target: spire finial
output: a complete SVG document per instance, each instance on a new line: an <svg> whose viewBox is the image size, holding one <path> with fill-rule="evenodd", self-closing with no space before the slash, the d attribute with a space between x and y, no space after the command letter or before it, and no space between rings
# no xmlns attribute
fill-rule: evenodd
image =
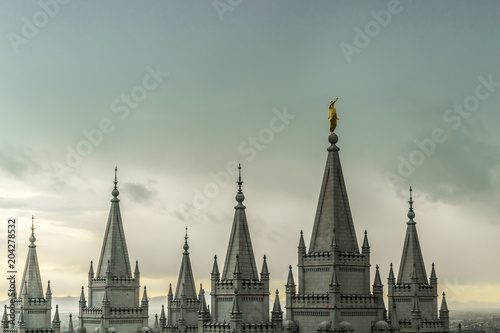
<svg viewBox="0 0 500 333"><path fill-rule="evenodd" d="M241 184L242 186L243 181L241 179L241 165L240 162L238 168L239 174L238 181L237 181L239 188L238 187L238 192L241 193L242 191Z"/></svg>
<svg viewBox="0 0 500 333"><path fill-rule="evenodd" d="M114 187L112 191L112 194L114 198L110 201L115 202L119 202L119 199L117 198L119 194L119 192L117 188L118 181L117 180L117 168L115 165L115 176L113 184L114 182Z"/></svg>
<svg viewBox="0 0 500 333"><path fill-rule="evenodd" d="M415 216L415 214L413 210L413 204L414 202L412 198L412 187L410 186L409 190L410 196L410 200L408 202L410 206L409 207L409 211L407 215L410 220L413 221L413 219Z"/></svg>
<svg viewBox="0 0 500 333"><path fill-rule="evenodd" d="M243 182L241 179L241 164L238 165L238 170L239 174L237 183L238 185L238 191L236 197L236 201L239 203L237 207L243 202L245 198L243 193L242 190L242 186Z"/></svg>
<svg viewBox="0 0 500 333"><path fill-rule="evenodd" d="M32 230L29 240L33 246L34 244L35 240L36 242L36 237L34 235L34 228L35 230L34 223L34 215L32 215L32 221L31 232Z"/></svg>
<svg viewBox="0 0 500 333"><path fill-rule="evenodd" d="M187 253L187 252L189 248L188 241L187 243L188 238L187 231L188 229L186 225L185 230L185 243L183 247L183 248L185 252L183 253Z"/></svg>

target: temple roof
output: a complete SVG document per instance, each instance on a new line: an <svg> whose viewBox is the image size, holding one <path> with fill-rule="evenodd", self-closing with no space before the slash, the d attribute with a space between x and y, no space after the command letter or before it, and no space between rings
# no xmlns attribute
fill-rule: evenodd
<svg viewBox="0 0 500 333"><path fill-rule="evenodd" d="M337 250L343 252L359 252L358 245L344 181L340 160L338 153L339 149L335 144L338 140L337 135L332 134L328 137L331 145L328 149L328 155L316 213L311 240L309 248L309 252L317 252L330 251L333 237L335 231Z"/></svg>
<svg viewBox="0 0 500 333"><path fill-rule="evenodd" d="M184 250L180 269L178 279L175 295L175 299L180 299L183 294L187 299L197 299L193 274L190 261L189 252L188 253L189 246L187 240L188 239L187 232L187 226L186 229L185 242L183 248Z"/></svg>
<svg viewBox="0 0 500 333"><path fill-rule="evenodd" d="M238 182L238 192L236 196L236 199L238 203L235 207L235 212L229 241L222 275L222 279L232 279L238 262L239 262L241 274L238 276L242 279L246 279L259 280L259 277L253 250L248 224L245 212L245 207L242 203L244 200L244 196L241 187L242 183L241 178L241 167L239 167L240 171Z"/></svg>
<svg viewBox="0 0 500 333"><path fill-rule="evenodd" d="M31 235L29 239L31 244L28 246L29 248L23 275L20 285L19 293L17 296L18 298L22 297L33 298L44 298L43 290L39 266L37 256L36 247L35 243L36 239L34 235L34 219L32 216L32 225L31 229L32 231ZM22 296L24 294L27 296Z"/></svg>
<svg viewBox="0 0 500 333"><path fill-rule="evenodd" d="M114 188L112 192L111 206L103 242L98 266L97 267L96 276L100 277L104 277L108 268L108 260L110 264L109 269L111 272L112 276L128 277L132 277L132 273L128 253L123 226L121 216L118 197L119 193L117 188L116 167L115 170L115 175Z"/></svg>
<svg viewBox="0 0 500 333"><path fill-rule="evenodd" d="M415 280L418 284L427 284L427 277L422 253L416 228L416 222L412 219L416 216L413 210L412 190L410 186L410 198L409 202L410 206L408 214L409 221L407 223L407 228L398 276L397 280L397 284L410 283Z"/></svg>

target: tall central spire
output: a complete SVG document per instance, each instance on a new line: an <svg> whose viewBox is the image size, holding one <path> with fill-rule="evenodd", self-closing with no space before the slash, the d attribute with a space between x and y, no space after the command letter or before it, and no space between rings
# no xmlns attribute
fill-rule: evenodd
<svg viewBox="0 0 500 333"><path fill-rule="evenodd" d="M36 240L34 233L34 215L32 217L31 235L29 239L30 243L27 258L23 275L20 286L20 290L18 296L26 294L28 298L43 298L43 287L42 287L40 271L38 262L35 242Z"/></svg>
<svg viewBox="0 0 500 333"><path fill-rule="evenodd" d="M245 207L242 203L245 198L242 189L243 182L241 178L241 165L239 165L239 175L237 183L238 185L238 191L236 196L236 200L238 203L235 207L235 213L233 221L231 233L227 250L224 267L222 275L222 279L233 279L233 275L238 261L240 266L241 274L241 279L249 279L258 280L259 278L249 231L248 224L245 212Z"/></svg>
<svg viewBox="0 0 500 333"><path fill-rule="evenodd" d="M118 198L119 192L117 188L117 169L115 166L115 173L114 186L112 193L111 206L101 251L100 258L96 273L96 276L104 277L108 268L108 261L109 263L109 269L113 276L132 277L131 267L128 254L119 205L120 200Z"/></svg>
<svg viewBox="0 0 500 333"><path fill-rule="evenodd" d="M342 252L359 252L354 226L351 213L338 152L339 148L335 145L339 137L335 134L331 134L328 139L331 145L328 149L328 155L316 213L310 245L309 252L317 252L330 251L333 237L333 229L338 242L337 249Z"/></svg>
<svg viewBox="0 0 500 333"><path fill-rule="evenodd" d="M184 251L183 254L175 295L175 299L180 299L183 294L187 299L196 299L197 297L192 269L188 250L189 250L187 231L187 227L186 226L185 242L183 246Z"/></svg>
<svg viewBox="0 0 500 333"><path fill-rule="evenodd" d="M412 278L421 284L427 284L427 277L422 253L416 228L416 222L414 221L415 213L413 209L412 188L410 187L409 209L408 216L409 220L407 223L407 228L399 272L397 283L412 283Z"/></svg>

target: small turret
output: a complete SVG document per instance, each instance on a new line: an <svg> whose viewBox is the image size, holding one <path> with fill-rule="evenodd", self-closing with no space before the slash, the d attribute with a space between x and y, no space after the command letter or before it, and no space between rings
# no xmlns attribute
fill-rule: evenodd
<svg viewBox="0 0 500 333"><path fill-rule="evenodd" d="M296 292L296 286L294 282L292 270L292 266L290 264L289 267L289 271L286 286L285 284L286 290L286 304L292 304L292 297L295 296ZM292 320L291 311L287 310L286 313L286 319L288 320Z"/></svg>
<svg viewBox="0 0 500 333"><path fill-rule="evenodd" d="M89 278L89 279L93 279L94 278L94 274L93 261L90 261L90 266L88 274Z"/></svg>
<svg viewBox="0 0 500 333"><path fill-rule="evenodd" d="M220 274L217 262L217 255L214 256L214 261L213 268L211 274L211 279L214 280L219 281L220 277Z"/></svg>
<svg viewBox="0 0 500 333"><path fill-rule="evenodd" d="M166 326L167 325L167 321L164 309L164 305L162 305L162 308L160 316L160 326L162 330L163 332L163 330Z"/></svg>
<svg viewBox="0 0 500 333"><path fill-rule="evenodd" d="M287 292L291 292L295 293L295 286L296 286L294 282L292 270L292 266L290 264L289 267L289 272L287 280L286 289Z"/></svg>
<svg viewBox="0 0 500 333"><path fill-rule="evenodd" d="M390 263L390 270L389 274L388 281L389 286L391 286L395 284L395 278L393 270L393 265L394 264Z"/></svg>
<svg viewBox="0 0 500 333"><path fill-rule="evenodd" d="M70 314L69 317L68 329L68 333L73 333L74 330L72 318L72 314Z"/></svg>
<svg viewBox="0 0 500 333"><path fill-rule="evenodd" d="M79 300L79 307L81 308L85 308L86 306L86 301L84 292L84 288L82 285L81 290L81 294Z"/></svg>
<svg viewBox="0 0 500 333"><path fill-rule="evenodd" d="M383 285L382 285L379 271L379 267L380 266L376 265L376 270L373 287L373 293L383 293Z"/></svg>
<svg viewBox="0 0 500 333"><path fill-rule="evenodd" d="M236 279L240 279L240 278L242 274L240 264L239 258L239 254L236 254L236 262L233 274L233 278Z"/></svg>
<svg viewBox="0 0 500 333"><path fill-rule="evenodd" d="M26 322L24 318L24 308L25 307L21 306L20 313L18 321L18 333L26 333Z"/></svg>
<svg viewBox="0 0 500 333"><path fill-rule="evenodd" d="M102 314L107 317L110 315L110 301L108 295L108 289L109 288L105 287L104 292L102 303Z"/></svg>
<svg viewBox="0 0 500 333"><path fill-rule="evenodd" d="M280 333L282 332L283 322L283 312L281 308L279 297L279 293L278 289L276 289L274 305L273 304L273 309L271 313L272 314L272 318L271 320L274 325L275 329L274 332L276 333Z"/></svg>
<svg viewBox="0 0 500 333"><path fill-rule="evenodd" d="M370 253L370 246L368 240L367 233L366 229L364 232L364 239L362 247L362 252L363 254L367 254Z"/></svg>
<svg viewBox="0 0 500 333"><path fill-rule="evenodd" d="M277 288L275 294L275 299L272 312L272 318L273 320L278 319L282 319L282 314L283 312L281 308L279 297L279 291Z"/></svg>
<svg viewBox="0 0 500 333"><path fill-rule="evenodd" d="M443 315L447 317L449 313L449 311L447 305L445 294L445 292L443 292L442 295L442 300L441 307L439 313L440 311L440 318L444 316Z"/></svg>
<svg viewBox="0 0 500 333"><path fill-rule="evenodd" d="M159 326L158 318L158 314L155 314L155 320L153 328L153 332L156 333L160 333L161 331L160 327Z"/></svg>
<svg viewBox="0 0 500 333"><path fill-rule="evenodd" d="M208 309L205 298L205 292L203 289L201 283L200 286L199 298L198 319L198 332L203 332L203 325L211 319L209 310Z"/></svg>
<svg viewBox="0 0 500 333"><path fill-rule="evenodd" d="M261 273L261 280L269 280L269 272L267 264L267 258L265 254L263 257L263 263Z"/></svg>
<svg viewBox="0 0 500 333"><path fill-rule="evenodd" d="M437 286L437 278L435 270L435 266L433 262L432 264L432 268L431 273L429 280L430 280L430 284L434 286Z"/></svg>
<svg viewBox="0 0 500 333"><path fill-rule="evenodd" d="M173 299L172 285L170 282L169 286L168 297L167 296L168 301L172 301Z"/></svg>
<svg viewBox="0 0 500 333"><path fill-rule="evenodd" d="M305 254L306 252L306 247L303 236L303 232L301 229L300 233L300 237L299 241L298 250L299 255L301 254Z"/></svg>
<svg viewBox="0 0 500 333"><path fill-rule="evenodd" d="M48 300L52 298L52 296L50 284L50 279L47 284L46 295L46 299Z"/></svg>
<svg viewBox="0 0 500 333"><path fill-rule="evenodd" d="M141 304L143 308L146 307L148 307L149 304L149 300L147 295L146 286L144 286L143 296L142 299Z"/></svg>
<svg viewBox="0 0 500 333"><path fill-rule="evenodd" d="M2 318L1 324L2 332L4 332L9 326L9 321L7 315L7 307L8 306L4 305L4 312Z"/></svg>
<svg viewBox="0 0 500 333"><path fill-rule="evenodd" d="M54 333L60 333L60 320L58 308L58 305L56 305L56 309L53 321L52 322L52 328L54 331Z"/></svg>
<svg viewBox="0 0 500 333"><path fill-rule="evenodd" d="M340 286L336 272L336 270L334 266L332 270L332 275L330 285L330 291L334 293L339 291Z"/></svg>
<svg viewBox="0 0 500 333"><path fill-rule="evenodd" d="M140 273L138 265L138 260L136 260L136 263L134 273L134 277L135 279L139 279L140 275Z"/></svg>

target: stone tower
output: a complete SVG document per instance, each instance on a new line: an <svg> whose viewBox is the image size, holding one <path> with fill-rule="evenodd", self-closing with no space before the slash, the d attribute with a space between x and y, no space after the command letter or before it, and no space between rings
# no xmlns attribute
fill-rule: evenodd
<svg viewBox="0 0 500 333"><path fill-rule="evenodd" d="M298 290L296 286L290 265L288 280L286 286L286 319L283 325L286 331L294 332L348 332L352 331L366 333L371 332L374 326L384 331L390 327L385 319L386 313L383 298L383 286L377 269L372 293L370 289L370 248L366 231L360 252L359 249L339 156L339 149L336 145L338 138L336 134L330 134L329 139L330 145L317 208L309 249L307 249L301 231L298 248Z"/></svg>
<svg viewBox="0 0 500 333"><path fill-rule="evenodd" d="M183 248L183 253L175 295L173 294L171 285L169 286L167 315L166 322L164 319L164 310L160 317L160 327L163 332L169 332L176 333L180 331L183 332L187 329L188 332L198 332L198 313L202 296L203 298L201 285L199 299L195 289L195 284L190 260L187 230L186 228L185 242Z"/></svg>
<svg viewBox="0 0 500 333"><path fill-rule="evenodd" d="M117 185L116 168L115 175L114 188L112 192L111 206L98 265L95 272L91 261L88 276L88 302L85 297L83 285L79 302L79 327L75 330L80 333L85 332L93 332L103 333L107 332L136 333L140 330L148 330L148 314L149 304L145 286L142 296L142 300L139 305L140 291L140 274L137 261L134 273L132 274L120 210Z"/></svg>
<svg viewBox="0 0 500 333"><path fill-rule="evenodd" d="M393 328L402 332L441 332L445 333L449 332L449 314L444 293L442 298L440 311L438 313L438 303L437 280L434 264L432 264L431 274L429 280L427 277L422 253L416 228L416 222L414 221L415 213L413 209L412 190L410 186L410 195L407 228L397 281L394 275L392 264L391 263L388 281L388 297L389 317Z"/></svg>
<svg viewBox="0 0 500 333"><path fill-rule="evenodd" d="M245 198L242 191L241 166L239 166L238 191L236 197L237 203L223 269L221 274L219 270L216 255L214 259L214 263L211 275L211 322L206 321L200 328L202 332L281 332L282 325L281 309L278 298L270 319L269 298L269 273L265 255L264 257L260 277L256 265L245 209L243 202Z"/></svg>
<svg viewBox="0 0 500 333"><path fill-rule="evenodd" d="M20 282L19 297L13 299L15 306L15 323L11 322L7 315L7 307L4 308L4 312L1 324L1 329L2 333L23 333L37 331L42 331L50 333L60 333L60 322L57 304L53 321L51 321L52 295L49 280L44 298L41 277L38 261L36 247L35 243L36 239L34 233L34 218L32 217L31 235L29 239L28 253L24 270L23 276Z"/></svg>

